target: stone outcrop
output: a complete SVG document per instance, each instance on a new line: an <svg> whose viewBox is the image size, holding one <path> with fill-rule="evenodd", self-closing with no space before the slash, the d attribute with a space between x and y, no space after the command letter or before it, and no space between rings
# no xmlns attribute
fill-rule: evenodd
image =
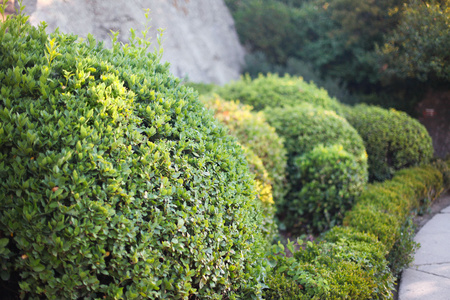
<svg viewBox="0 0 450 300"><path fill-rule="evenodd" d="M233 79L237 79L243 62L244 50L240 44L235 30L233 20L223 0L116 0L112 1L100 0L23 0L26 7L25 11L30 17L30 21L34 26L44 20L48 25L48 30L54 30L57 26L62 32L73 33L85 38L90 32L98 39L105 41L108 46L110 39L111 30L120 32L119 40L125 44L128 40L130 28L134 28L137 32L141 32L146 21L144 9L150 9L150 19L152 42L157 46L156 37L158 28L165 29L163 36L164 61L170 62L172 73L181 78L186 78L190 81L223 84Z"/></svg>

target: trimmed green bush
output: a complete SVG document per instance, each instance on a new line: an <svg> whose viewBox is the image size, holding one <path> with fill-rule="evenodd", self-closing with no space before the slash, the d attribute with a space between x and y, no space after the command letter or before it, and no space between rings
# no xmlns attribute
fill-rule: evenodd
<svg viewBox="0 0 450 300"><path fill-rule="evenodd" d="M280 213L285 215L284 221L288 226L299 229L311 227L315 230L321 231L340 222L344 211L351 207L355 196L360 192L367 180L367 159L363 143L356 130L351 127L345 119L330 111L307 104L303 104L298 106L278 108L269 108L264 111L268 121L285 141L285 146L288 153L288 177L290 189Z"/></svg>
<svg viewBox="0 0 450 300"><path fill-rule="evenodd" d="M443 176L444 187L447 191L448 190L450 189L450 160L447 161L447 162L444 160L439 158L435 158L432 162L433 167L437 168L442 174Z"/></svg>
<svg viewBox="0 0 450 300"><path fill-rule="evenodd" d="M357 204L346 215L343 222L345 226L349 226L362 232L367 232L376 236L386 247L389 252L387 257L393 273L397 275L412 261L411 257L417 246L413 239L413 227L410 220L411 214L418 210L422 207L434 201L443 192L443 177L439 170L431 166L424 166L405 169L398 171L392 180L369 185L361 194L357 200Z"/></svg>
<svg viewBox="0 0 450 300"><path fill-rule="evenodd" d="M317 243L307 242L305 246L301 241L296 245L290 242L286 245L293 257L287 256L283 244L273 245L269 257L270 263L274 266L266 281L267 287L262 294L269 299L275 299L279 295L291 295L295 293L301 295L291 299L391 299L395 277L412 262L412 255L418 246L414 241L414 227L408 209L423 205L423 198L430 197L432 202L442 191L442 175L437 168L428 166L405 169L397 172L392 180L369 185L358 198L358 202L352 210L346 214L343 227L334 227L316 240Z"/></svg>
<svg viewBox="0 0 450 300"><path fill-rule="evenodd" d="M265 75L260 75L254 79L247 75L243 76L239 81L232 82L215 90L220 96L226 100L238 100L245 104L250 105L256 110L259 111L269 107L276 108L274 107L295 106L304 103L308 103L334 111L340 111L341 107L336 99L330 97L325 89L320 89L313 83L307 83L302 78L288 75L280 77L276 74L269 74Z"/></svg>
<svg viewBox="0 0 450 300"><path fill-rule="evenodd" d="M48 35L43 24L36 28L26 23L27 17L19 15L0 24L0 227L1 295L15 289L14 297L59 299L96 298L205 299L242 298L247 299L260 294L264 263L263 252L265 245L260 229L261 213L255 196L253 175L249 171L243 150L203 106L194 93L168 72L168 64L160 64L161 52L148 53L149 44L146 39L132 38L129 44L120 45L115 34L112 49L106 49L91 36L83 43L77 37L56 32Z"/></svg>
<svg viewBox="0 0 450 300"><path fill-rule="evenodd" d="M336 145L325 147L321 144L311 151L297 158L294 163L299 171L300 176L297 182L302 188L289 204L302 210L302 215L307 216L306 219L311 220L314 227L321 231L327 228L331 228L343 218L346 211L352 207L355 196L361 192L366 182L367 172L356 160L354 156L343 149L342 145Z"/></svg>
<svg viewBox="0 0 450 300"><path fill-rule="evenodd" d="M416 225L414 224L412 216L409 216L406 220L402 225L400 229L400 237L394 244L392 248L386 258L389 263L389 267L393 275L397 278L405 268L409 266L413 263L414 259L413 255L420 246L420 244L414 241L414 237L416 232Z"/></svg>
<svg viewBox="0 0 450 300"><path fill-rule="evenodd" d="M264 111L267 120L271 126L275 127L277 133L285 140L284 144L290 158L296 157L304 154L314 149L317 145L321 144L325 146L338 145L342 145L345 150L359 159L362 165L365 158L365 149L363 141L354 128L345 119L332 111L308 104L300 104L302 105L273 108L269 108Z"/></svg>
<svg viewBox="0 0 450 300"><path fill-rule="evenodd" d="M264 115L262 112L253 112L250 106L240 104L239 102L227 101L222 100L217 96L205 97L202 99L206 106L214 111L215 118L226 125L232 135L236 136L240 143L244 145L250 149L262 160L263 164L269 175L269 182L273 187L274 198L276 202L282 202L286 189L286 173L287 154L283 144L283 140L278 135L273 127L268 124Z"/></svg>
<svg viewBox="0 0 450 300"><path fill-rule="evenodd" d="M369 181L382 181L392 178L395 171L405 168L428 163L433 155L432 141L425 127L416 120L408 116L406 113L394 110L388 110L373 106L360 105L353 107L344 109L344 113L347 120L358 132L364 141L368 156L369 170Z"/></svg>
<svg viewBox="0 0 450 300"><path fill-rule="evenodd" d="M336 226L326 237L329 241L318 243L307 242L304 246L300 240L300 247L297 251L292 243L288 243L288 247L294 257L287 257L284 253L284 248L281 244L272 246L273 255L269 257L275 266L268 282L268 287L263 294L270 296L290 293L293 289L302 294L297 299L367 299L388 296L393 286L393 279L384 257L386 253L384 246L373 235L359 233L349 229L340 229Z"/></svg>

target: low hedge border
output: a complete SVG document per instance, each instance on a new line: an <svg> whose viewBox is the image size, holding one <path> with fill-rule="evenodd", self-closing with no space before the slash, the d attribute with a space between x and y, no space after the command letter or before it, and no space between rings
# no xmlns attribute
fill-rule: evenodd
<svg viewBox="0 0 450 300"><path fill-rule="evenodd" d="M293 247L293 243L288 243L288 247L293 256L281 255L283 246L279 244L273 246L269 260L274 267L265 283L269 286L264 292L265 299L274 299L281 295L289 295L295 292L301 293L296 299L391 299L396 276L412 262L412 254L418 246L414 241L414 225L411 219L414 215L441 195L448 187L448 181L443 180L449 169L449 164L439 160L429 165L404 169L397 172L392 180L368 185L361 195L357 198L356 205L346 214L342 227L335 227L321 236L317 243L299 241L298 250Z"/></svg>

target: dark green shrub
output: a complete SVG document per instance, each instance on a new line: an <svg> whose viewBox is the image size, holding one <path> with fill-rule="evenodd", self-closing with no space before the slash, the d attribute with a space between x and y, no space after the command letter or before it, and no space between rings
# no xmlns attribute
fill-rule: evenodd
<svg viewBox="0 0 450 300"><path fill-rule="evenodd" d="M312 221L313 226L320 231L326 228L331 228L342 220L345 212L351 208L353 204L355 196L361 192L367 179L367 171L355 160L355 156L345 151L341 145L336 145L325 147L320 144L311 151L297 158L294 163L299 172L299 179L295 182L302 187L296 196L290 201L290 206L301 210L301 215L305 215L308 220Z"/></svg>
<svg viewBox="0 0 450 300"><path fill-rule="evenodd" d="M253 106L255 110L259 111L267 107L274 107L295 106L304 103L309 103L329 110L338 111L342 108L336 99L330 97L325 89L320 89L312 83L307 83L300 77L286 75L280 78L277 74L268 74L266 75L261 75L254 79L247 75L242 77L241 80L230 83L216 90L219 95L226 100L238 100L245 104Z"/></svg>
<svg viewBox="0 0 450 300"><path fill-rule="evenodd" d="M213 110L216 118L222 123L226 125L232 135L236 136L239 142L250 149L262 160L263 164L269 175L269 182L273 187L274 198L276 202L282 202L286 188L286 173L287 154L283 145L283 141L278 135L273 127L268 124L263 113L259 112L257 113L253 112L250 106L242 105L238 102L225 101L216 96L212 97L205 97L203 100L207 107Z"/></svg>
<svg viewBox="0 0 450 300"><path fill-rule="evenodd" d="M48 36L43 25L36 29L26 23L26 17L20 15L1 23L0 28L0 220L1 294L13 288L23 298L75 299L79 298L222 299L249 298L260 293L264 261L262 255L264 243L259 228L261 217L254 190L254 182L242 149L204 107L194 94L169 73L167 64L159 63L160 52L148 53L149 44L145 39L133 38L129 44L120 46L115 35L112 49L106 49L89 36L86 42L79 42L77 37L56 32Z"/></svg>
<svg viewBox="0 0 450 300"><path fill-rule="evenodd" d="M276 131L285 141L286 149L290 157L296 157L304 154L314 149L317 145L321 144L325 146L336 145L342 145L345 150L358 158L362 165L366 159L364 144L357 132L344 118L331 111L315 106L307 104L293 106L289 106L281 108L267 108L264 112L267 120L271 126L275 127Z"/></svg>
<svg viewBox="0 0 450 300"><path fill-rule="evenodd" d="M364 141L368 156L369 168L369 181L382 181L392 177L396 170L421 164L428 163L432 157L433 153L432 141L425 127L416 120L410 117L405 113L399 111L382 109L378 107L363 105L359 105L352 108L344 109L346 118L351 125L356 129Z"/></svg>
<svg viewBox="0 0 450 300"><path fill-rule="evenodd" d="M277 132L285 141L285 146L288 153L288 177L291 188L283 207L279 212L286 217L285 222L289 226L299 227L310 226L319 231L339 223L343 212L351 206L354 198L360 191L367 180L367 159L362 140L357 133L348 123L345 119L330 111L307 104L303 104L295 107L269 108L264 111L269 123L276 128Z"/></svg>

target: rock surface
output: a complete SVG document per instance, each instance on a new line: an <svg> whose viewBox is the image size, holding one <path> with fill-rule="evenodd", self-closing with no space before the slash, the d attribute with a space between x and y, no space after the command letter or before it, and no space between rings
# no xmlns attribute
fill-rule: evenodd
<svg viewBox="0 0 450 300"><path fill-rule="evenodd" d="M144 29L144 25L146 21L144 9L150 9L151 26L150 35L154 44L157 48L156 36L158 27L165 29L163 36L164 61L170 62L172 73L181 78L186 78L190 81L199 82L224 84L233 79L238 79L245 52L238 39L233 20L223 0L116 0L112 1L90 0L23 0L26 14L30 16L30 21L34 26L44 20L48 25L48 30L54 30L57 26L62 32L73 33L85 38L90 32L98 39L104 41L110 45L110 36L111 30L120 32L119 41L126 43L130 34L128 29L133 28L138 32Z"/></svg>

